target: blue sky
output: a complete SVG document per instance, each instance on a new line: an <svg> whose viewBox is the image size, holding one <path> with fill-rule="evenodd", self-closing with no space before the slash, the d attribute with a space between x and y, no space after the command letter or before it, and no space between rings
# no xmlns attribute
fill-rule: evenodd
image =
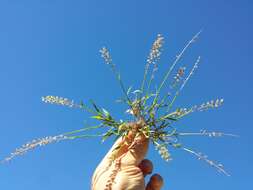
<svg viewBox="0 0 253 190"><path fill-rule="evenodd" d="M121 95L118 85L108 68L103 64L98 52L101 47L105 45L110 49L115 63L119 67L126 85L138 88L142 78L145 61L153 41L159 32L165 36L164 50L159 67L159 78L169 66L174 57L188 40L200 29L204 29L200 38L187 53L181 63L189 69L198 55L202 56L201 65L178 99L177 105L186 107L220 97L226 99L223 108L201 113L196 113L184 120L178 125L182 131L197 131L203 129L228 132L240 135L237 139L230 138L214 139L202 137L189 137L182 140L185 144L208 155L212 159L220 161L233 176L225 177L212 168L188 154L179 150L172 150L173 162L165 163L152 148L148 156L155 164L155 172L159 172L164 177L165 183L164 189L209 189L251 189L253 155L252 150L252 84L253 57L251 48L252 38L253 1L198 0L192 1L170 0L137 0L120 1L116 0L68 0L0 0L0 84L1 88L0 99L1 104L0 137L0 157L3 158L17 147L34 138L58 134L92 124L88 114L81 111L41 103L41 95L57 95L73 99L86 101L92 98L100 105L108 109L118 118L125 118L124 111L125 107L114 102ZM102 144L96 139L81 139L70 142L64 142L41 148L0 167L0 189L13 190L89 189L91 174L113 141Z"/></svg>

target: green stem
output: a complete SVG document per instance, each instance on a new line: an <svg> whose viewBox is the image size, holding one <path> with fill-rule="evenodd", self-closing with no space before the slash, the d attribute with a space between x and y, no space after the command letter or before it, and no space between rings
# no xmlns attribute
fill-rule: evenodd
<svg viewBox="0 0 253 190"><path fill-rule="evenodd" d="M129 97L122 81L121 78L120 74L116 69L115 65L111 63L111 68L113 72L116 76L116 77L119 82L121 89L123 93L127 99L129 105L132 109L132 102Z"/></svg>
<svg viewBox="0 0 253 190"><path fill-rule="evenodd" d="M158 102L157 101L157 99L159 95L162 88L170 75L170 74L174 68L176 64L177 64L184 54L185 52L189 47L198 37L199 35L202 31L199 32L195 35L194 36L186 45L182 50L178 56L176 56L176 58L172 65L169 69L164 78L158 89L156 97L154 99L154 103Z"/></svg>
<svg viewBox="0 0 253 190"><path fill-rule="evenodd" d="M146 80L147 75L149 68L150 63L147 62L146 65L143 79L141 87L141 93L140 97L141 97L144 91L144 87Z"/></svg>
<svg viewBox="0 0 253 190"><path fill-rule="evenodd" d="M77 130L76 130L62 134L65 136L65 135L69 135L81 132L93 129L97 129L98 128L103 127L103 125L96 125L98 126L93 126L85 128L84 128Z"/></svg>
<svg viewBox="0 0 253 190"><path fill-rule="evenodd" d="M98 114L95 112L91 109L83 104L82 103L81 108L82 108L88 112L94 114Z"/></svg>
<svg viewBox="0 0 253 190"><path fill-rule="evenodd" d="M169 111L173 105L176 99L179 95L179 94L182 90L189 80L190 78L193 74L196 68L197 68L200 61L200 56L199 56L196 61L194 65L186 79L185 79L183 83L179 89L179 91L178 89L172 101L169 106L167 111Z"/></svg>
<svg viewBox="0 0 253 190"><path fill-rule="evenodd" d="M102 137L103 135L104 134L101 134L97 135L85 135L73 136L67 137L71 140L79 138L83 138L94 137Z"/></svg>
<svg viewBox="0 0 253 190"><path fill-rule="evenodd" d="M168 107L167 111L169 111L172 107L176 99L179 95L179 91L177 91L171 102Z"/></svg>

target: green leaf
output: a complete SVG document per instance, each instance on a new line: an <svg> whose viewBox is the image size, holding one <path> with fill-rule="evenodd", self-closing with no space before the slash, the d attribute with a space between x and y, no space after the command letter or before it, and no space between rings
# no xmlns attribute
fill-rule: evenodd
<svg viewBox="0 0 253 190"><path fill-rule="evenodd" d="M127 95L129 95L132 89L132 86L130 86L127 91Z"/></svg>
<svg viewBox="0 0 253 190"><path fill-rule="evenodd" d="M159 121L160 119L160 121L167 120L177 121L177 118L174 118L170 115L172 114L170 114L160 117Z"/></svg>
<svg viewBox="0 0 253 190"><path fill-rule="evenodd" d="M171 113L170 113L162 117L163 119L167 119L176 121L177 119L174 117L173 117L175 114L175 112Z"/></svg>
<svg viewBox="0 0 253 190"><path fill-rule="evenodd" d="M101 125L87 127L72 131L64 133L63 135L69 135L81 132L89 130L96 129L104 126L100 124Z"/></svg>
<svg viewBox="0 0 253 190"><path fill-rule="evenodd" d="M182 146L182 144L178 143L177 144L173 144L173 147L177 148L181 148Z"/></svg>
<svg viewBox="0 0 253 190"><path fill-rule="evenodd" d="M115 147L112 152L113 152L120 149L122 146L123 145L119 145Z"/></svg>
<svg viewBox="0 0 253 190"><path fill-rule="evenodd" d="M89 135L85 134L85 135L71 136L67 138L71 140L72 140L80 138L85 138L94 137L98 137L103 136L99 134L95 135L97 134L92 135L94 134Z"/></svg>
<svg viewBox="0 0 253 190"><path fill-rule="evenodd" d="M166 117L166 119L174 121L177 121L179 119L171 117Z"/></svg>
<svg viewBox="0 0 253 190"><path fill-rule="evenodd" d="M106 109L102 108L102 111L106 117L110 117L110 114Z"/></svg>
<svg viewBox="0 0 253 190"><path fill-rule="evenodd" d="M104 121L104 117L100 115L95 115L97 116L91 116L91 118Z"/></svg>
<svg viewBox="0 0 253 190"><path fill-rule="evenodd" d="M84 102L82 101L81 100L79 105L82 107L84 106Z"/></svg>
<svg viewBox="0 0 253 190"><path fill-rule="evenodd" d="M103 142L108 139L108 138L114 134L112 130L107 131L103 136L102 141Z"/></svg>
<svg viewBox="0 0 253 190"><path fill-rule="evenodd" d="M93 100L90 100L93 106L98 113L100 113L101 112L97 106L94 102Z"/></svg>

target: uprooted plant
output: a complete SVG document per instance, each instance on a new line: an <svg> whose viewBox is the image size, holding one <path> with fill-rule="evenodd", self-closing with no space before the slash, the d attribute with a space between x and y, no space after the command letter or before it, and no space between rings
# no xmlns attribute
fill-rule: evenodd
<svg viewBox="0 0 253 190"><path fill-rule="evenodd" d="M225 170L222 165L211 160L206 156L187 147L179 141L179 137L190 135L198 135L212 137L217 137L228 136L235 137L236 135L219 132L211 132L204 130L197 132L180 132L176 126L176 122L194 112L206 110L219 107L223 104L223 99L212 100L205 103L187 108L174 108L174 104L183 89L198 67L201 60L198 56L192 68L186 76L186 67L180 67L175 71L176 66L180 61L188 48L199 38L200 31L188 42L177 56L165 74L163 79L156 89L151 88L154 82L154 78L157 71L164 41L163 35L158 35L152 46L147 59L144 71L144 76L141 85L139 89L125 88L119 72L112 60L111 56L107 48L103 47L100 51L101 55L105 62L111 69L115 75L120 85L124 97L118 101L126 104L129 108L125 111L132 115L133 119L129 121L116 120L107 110L98 106L94 101L90 101L90 106L83 102L77 103L69 99L56 96L48 96L42 97L42 101L46 103L56 104L84 110L90 113L92 118L97 120L101 123L99 125L87 127L55 136L51 136L34 140L25 144L20 148L16 149L11 155L3 160L3 162L10 161L15 157L23 154L37 147L65 140L71 140L80 138L97 137L101 137L103 141L112 136L116 136L116 138L125 137L130 133L134 131L135 136L143 135L152 142L163 159L167 161L171 160L171 155L169 151L169 147L184 150L202 160L206 161L207 163L226 175L230 175ZM172 93L163 94L161 91L166 84L170 84ZM86 134L85 132L91 130L97 130L97 134ZM121 145L115 148L115 154L121 149ZM129 144L129 147L134 146L135 140ZM101 131L100 128L104 128L105 132L99 133ZM170 76L173 80L168 80Z"/></svg>

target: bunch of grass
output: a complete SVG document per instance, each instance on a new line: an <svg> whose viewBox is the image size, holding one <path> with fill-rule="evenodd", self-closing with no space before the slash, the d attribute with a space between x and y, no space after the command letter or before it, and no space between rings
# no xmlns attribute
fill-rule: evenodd
<svg viewBox="0 0 253 190"><path fill-rule="evenodd" d="M129 107L126 112L132 115L132 121L127 121L117 120L105 109L100 107L91 100L90 106L84 102L76 103L72 100L56 96L48 96L42 97L42 101L46 103L55 104L69 107L82 109L90 113L92 118L99 121L99 125L84 128L52 137L48 137L34 140L15 150L10 156L3 160L4 162L12 160L15 157L23 154L37 147L64 140L71 140L80 138L99 137L104 141L113 136L117 138L127 136L129 133L134 131L135 136L144 135L153 143L157 151L166 162L171 160L170 148L174 148L183 150L195 156L199 159L204 161L224 174L229 175L225 170L222 165L210 160L206 156L191 149L185 146L179 141L179 137L191 135L198 135L212 137L221 137L226 136L235 137L235 135L218 132L208 132L205 130L198 132L192 132L184 133L177 130L176 123L191 113L198 111L203 111L220 107L223 103L223 99L218 99L209 101L198 106L196 105L189 108L174 108L174 103L198 67L201 61L200 55L198 56L189 73L185 77L185 67L180 67L172 79L171 86L176 91L170 99L171 93L163 95L161 92L175 68L186 52L197 40L201 32L198 32L184 47L176 57L172 64L168 69L158 87L155 91L150 90L156 73L158 68L158 63L160 59L164 42L164 37L159 34L155 40L149 53L144 71L143 79L140 88L135 90L131 88L126 89L120 74L112 60L109 50L105 46L100 50L101 56L104 60L105 64L109 66L117 78L124 97L120 100ZM97 128L104 128L107 132L89 135L85 133L86 131L99 129ZM134 146L137 142L133 141L130 146ZM121 149L121 147L116 147L115 152ZM134 128L138 124L139 128Z"/></svg>

